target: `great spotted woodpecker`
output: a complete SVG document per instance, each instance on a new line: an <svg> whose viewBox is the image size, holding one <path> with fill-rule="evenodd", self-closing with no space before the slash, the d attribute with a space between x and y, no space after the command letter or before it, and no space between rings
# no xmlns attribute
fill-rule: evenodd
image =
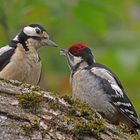
<svg viewBox="0 0 140 140"><path fill-rule="evenodd" d="M82 44L76 44L71 46L68 50L64 49L61 50L61 54L62 54L67 57L68 64L71 70L71 79L72 91L74 98L79 100L98 112L111 123L117 125L121 123L126 124L134 133L138 129L140 129L140 122L139 122L137 114L131 102L125 93L124 89L120 81L116 75L109 69L103 65L95 62L95 59L91 51L86 45Z"/></svg>
<svg viewBox="0 0 140 140"><path fill-rule="evenodd" d="M37 24L32 24L23 28L19 34L13 39L9 45L5 46L0 49L0 78L11 80L18 80L22 82L25 82L36 85L39 81L41 72L41 62L39 57L37 51L41 46L46 46L44 45L52 46L56 47L57 46L54 42L50 40L48 35L45 29L41 26Z"/></svg>

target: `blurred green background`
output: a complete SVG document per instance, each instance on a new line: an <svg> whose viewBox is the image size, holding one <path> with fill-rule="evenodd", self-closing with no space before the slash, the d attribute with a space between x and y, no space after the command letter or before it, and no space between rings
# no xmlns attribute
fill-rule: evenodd
<svg viewBox="0 0 140 140"><path fill-rule="evenodd" d="M43 62L42 78L41 81L40 86L45 89L55 92L59 94L71 94L69 83L69 75L70 73L66 61L59 53L60 48L65 48L77 42L84 43L90 46L93 52L96 57L96 61L104 64L110 68L117 74L121 81L129 97L132 101L140 117L140 104L139 106L140 98L140 0L10 0L0 0L0 46L3 46L9 43L12 38L18 33L20 29L26 25L33 23L37 23L43 25L47 30L50 35L50 38L56 42L59 46L59 48L50 48L45 47L40 49L39 52Z"/></svg>

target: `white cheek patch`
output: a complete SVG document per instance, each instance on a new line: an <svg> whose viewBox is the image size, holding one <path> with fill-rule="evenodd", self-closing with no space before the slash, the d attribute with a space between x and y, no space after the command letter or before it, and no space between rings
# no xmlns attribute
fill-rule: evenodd
<svg viewBox="0 0 140 140"><path fill-rule="evenodd" d="M23 31L26 35L31 36L37 36L37 32L36 34L35 28L28 26L24 28Z"/></svg>
<svg viewBox="0 0 140 140"><path fill-rule="evenodd" d="M74 56L73 59L73 64L75 65L82 61L82 59L83 58Z"/></svg>
<svg viewBox="0 0 140 140"><path fill-rule="evenodd" d="M69 67L73 69L76 65L82 61L82 58L81 57L77 57L72 54L71 54L69 51L66 55L69 66Z"/></svg>

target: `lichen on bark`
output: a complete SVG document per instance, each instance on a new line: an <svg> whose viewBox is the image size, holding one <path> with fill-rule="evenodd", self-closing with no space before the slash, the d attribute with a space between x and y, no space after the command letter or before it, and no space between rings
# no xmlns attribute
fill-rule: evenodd
<svg viewBox="0 0 140 140"><path fill-rule="evenodd" d="M54 139L59 140L72 140L81 139L85 140L89 139L93 140L97 139L106 140L113 140L111 139L118 140L135 140L140 139L139 136L130 134L128 131L121 130L126 127L118 127L108 123L107 121L103 119L94 111L79 102L73 101L70 97L64 96L60 98L46 91L43 91L40 87L27 84L16 81L0 80L0 140L32 140L30 139L39 140L50 140Z"/></svg>

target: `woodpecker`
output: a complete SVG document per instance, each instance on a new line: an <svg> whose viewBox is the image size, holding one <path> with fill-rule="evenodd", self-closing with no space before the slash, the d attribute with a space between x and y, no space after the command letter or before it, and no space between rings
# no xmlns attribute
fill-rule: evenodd
<svg viewBox="0 0 140 140"><path fill-rule="evenodd" d="M68 62L68 64L71 70L71 80L72 91L74 99L77 99L86 104L91 108L95 110L99 113L100 113L102 117L106 119L111 123L116 125L123 124L127 125L132 131L133 132L137 132L137 129L140 129L140 122L139 122L137 114L131 102L125 93L124 89L120 81L116 75L109 69L105 66L101 64L95 62L95 60L94 56L91 51L86 45L82 44L76 44L71 46L68 50L64 49L61 50L61 54L65 56Z"/></svg>
<svg viewBox="0 0 140 140"><path fill-rule="evenodd" d="M36 24L32 24L23 28L21 31L9 44L5 46L0 49L0 78L4 79L13 80L17 80L23 82L29 83L30 84L37 85L39 81L41 73L41 61L37 51L39 48L46 45L55 47L57 46L54 42L50 40L46 30L40 25Z"/></svg>

